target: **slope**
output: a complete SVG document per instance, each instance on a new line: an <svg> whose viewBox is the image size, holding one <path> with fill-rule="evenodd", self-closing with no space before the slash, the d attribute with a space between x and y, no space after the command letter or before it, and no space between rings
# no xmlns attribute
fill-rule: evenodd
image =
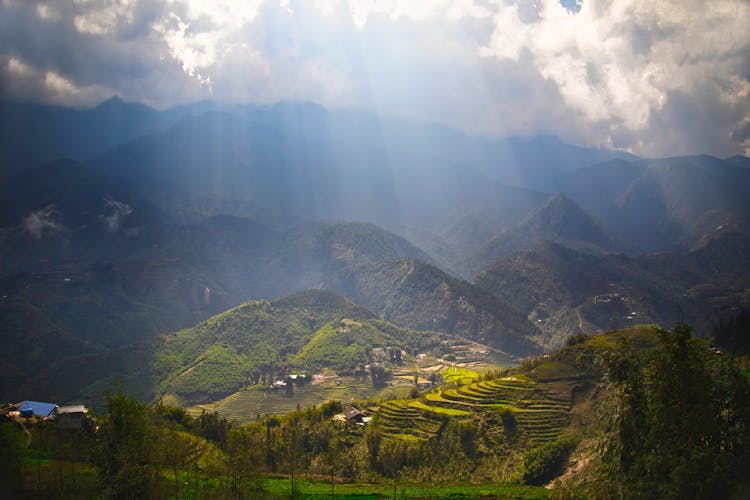
<svg viewBox="0 0 750 500"><path fill-rule="evenodd" d="M614 161L571 171L560 175L555 183L556 189L566 194L590 212L596 214L623 240L643 251L675 249L688 249L717 227L730 225L746 234L750 233L748 222L750 207L747 202L750 197L750 172L743 157L723 160L708 156L691 156L626 162Z"/></svg>
<svg viewBox="0 0 750 500"><path fill-rule="evenodd" d="M4 181L29 168L61 158L68 157L80 161L142 135L159 131L169 126L181 115L189 112L189 108L181 108L163 112L138 103L128 103L115 96L90 109L74 109L41 104L0 102L0 165L0 181Z"/></svg>
<svg viewBox="0 0 750 500"><path fill-rule="evenodd" d="M622 249L623 245L615 238L595 219L583 210L574 202L564 195L557 194L550 197L518 224L505 230L482 245L476 252L466 259L463 267L469 274L473 274L494 260L511 254L545 240L557 242L566 246L596 253Z"/></svg>
<svg viewBox="0 0 750 500"><path fill-rule="evenodd" d="M720 235L702 248L689 253L656 254L633 257L622 255L594 256L552 243L544 243L495 263L477 275L474 281L480 287L496 295L527 315L545 334L539 342L546 346L559 345L573 333L619 328L633 322L652 322L667 326L684 319L695 325L700 334L708 335L718 319L715 315L748 305L746 290L750 281L747 237L733 233Z"/></svg>
<svg viewBox="0 0 750 500"><path fill-rule="evenodd" d="M70 160L60 160L26 171L0 187L0 250L4 258L3 271L38 268L39 262L48 260L109 261L133 252L136 248L153 244L161 235L163 225L170 221L136 191L112 176L90 170L80 163Z"/></svg>
<svg viewBox="0 0 750 500"><path fill-rule="evenodd" d="M168 335L158 344L153 357L152 374L161 394L176 394L184 402L212 401L252 384L262 377L280 376L294 367L308 371L325 367L335 367L343 371L352 371L359 365L373 360L372 348L405 345L415 347L436 341L430 334L402 329L379 320L375 315L332 292L314 290L294 294L272 302L263 301L249 302L213 317L191 328Z"/></svg>
<svg viewBox="0 0 750 500"><path fill-rule="evenodd" d="M464 281L454 278L435 267L415 260L385 260L376 265L371 271L354 277L353 284L347 293L354 300L379 313L386 319L399 325L416 329L431 330L455 334L495 347L514 355L521 356L536 352L539 347L528 339L538 334L537 329L521 314L496 297Z"/></svg>

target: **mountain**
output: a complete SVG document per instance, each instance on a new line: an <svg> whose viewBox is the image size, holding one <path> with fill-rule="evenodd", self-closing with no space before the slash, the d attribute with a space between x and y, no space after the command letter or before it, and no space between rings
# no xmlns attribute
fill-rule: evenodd
<svg viewBox="0 0 750 500"><path fill-rule="evenodd" d="M632 161L638 159L634 155L619 151L614 151L603 148L586 148L568 144L553 136L539 136L535 137L516 137L497 142L493 148L493 154L496 159L495 168L490 170L491 178L498 180L505 184L521 186L544 191L556 191L554 179L565 172L611 160Z"/></svg>
<svg viewBox="0 0 750 500"><path fill-rule="evenodd" d="M482 139L434 125L402 122L362 113L331 111L310 103L282 103L270 106L239 106L206 102L162 112L112 99L91 111L7 104L2 120L6 158L0 190L0 283L2 295L14 304L3 311L6 325L35 324L28 334L40 347L25 354L24 335L8 330L0 347L17 355L3 365L10 372L22 374L24 365L34 366L36 375L21 382L27 387L43 387L40 376L81 357L98 356L87 364L92 374L110 364L122 375L137 359L122 352L165 333L181 330L249 300L271 300L300 290L333 290L400 327L457 335L523 356L581 329L608 328L633 312L667 325L684 310L701 325L723 320L746 301L745 240L750 234L746 162L740 157L722 160L706 156L644 160L613 151L575 147L550 137ZM642 311L619 301L619 309L606 310L593 298L608 294L612 275ZM472 285L453 276L470 277L497 259L504 259ZM650 251L675 250L667 255L602 255L614 251ZM573 250L547 249L543 258L533 256L548 240ZM535 286L552 292L544 308ZM42 164L45 158L71 156Z"/></svg>
<svg viewBox="0 0 750 500"><path fill-rule="evenodd" d="M187 113L188 109L162 112L138 103L128 103L117 97L113 97L92 109L75 109L31 103L0 102L0 166L0 181L6 180L25 170L57 159L66 157L81 161L139 136L163 130L171 124L182 114Z"/></svg>
<svg viewBox="0 0 750 500"><path fill-rule="evenodd" d="M497 348L514 355L523 356L538 351L538 346L528 339L538 334L537 329L521 314L493 295L489 294L467 282L454 278L435 267L413 259L403 261L383 260L370 271L353 277L351 287L342 291L356 302L377 312L385 319L399 325L420 330L430 330L457 335Z"/></svg>
<svg viewBox="0 0 750 500"><path fill-rule="evenodd" d="M248 106L225 107L200 114L184 115L166 131L147 135L107 151L90 162L93 167L139 183L139 188L163 208L189 213L198 200L249 200L271 211L313 220L340 219L369 221L400 233L414 227L434 228L478 200L492 200L503 196L504 184L526 185L520 175L530 171L530 164L550 177L560 171L623 155L616 152L572 147L552 138L507 139L494 141L472 137L443 127L383 119L364 113L330 111L309 103L281 103L270 107ZM561 161L553 163L540 160L539 151L559 151ZM238 211L232 215L249 215Z"/></svg>
<svg viewBox="0 0 750 500"><path fill-rule="evenodd" d="M333 290L377 313L387 320L404 327L457 334L517 355L525 355L538 349L524 337L536 334L536 329L522 316L501 301L468 283L453 277L431 264L432 258L405 240L371 224L357 223L319 223L300 227L285 234L271 258L263 260L255 278L247 278L254 290L265 290L265 295L269 296L312 287ZM243 268L239 263L233 272Z"/></svg>
<svg viewBox="0 0 750 500"><path fill-rule="evenodd" d="M255 285L265 290L266 295L272 296L309 288L328 288L345 293L353 277L367 273L379 262L386 259L402 259L413 258L428 262L432 261L431 257L404 239L371 223L351 222L321 222L298 225L285 232L277 247L264 261Z"/></svg>
<svg viewBox="0 0 750 500"><path fill-rule="evenodd" d="M494 260L532 246L541 241L551 241L582 250L600 253L622 249L623 245L604 228L602 224L587 213L565 195L558 194L550 197L520 222L514 226L505 230L485 243L466 260L464 267L470 274L484 267Z"/></svg>
<svg viewBox="0 0 750 500"><path fill-rule="evenodd" d="M626 162L617 160L564 173L556 180L556 189L570 197L588 211L595 214L622 240L643 251L654 251L674 249L687 249L704 236L723 224L733 224L744 232L750 231L747 221L750 214L750 171L740 156L726 161L709 156L691 156Z"/></svg>
<svg viewBox="0 0 750 500"><path fill-rule="evenodd" d="M377 316L332 292L315 290L295 294L273 301L248 302L182 331L166 336L155 349L152 365L154 380L160 381L160 392L176 395L186 402L212 401L252 384L251 380L268 374L277 376L292 367L307 371L325 368L353 372L359 365L374 361L372 349L396 346L413 348L439 342L432 334L406 330L380 320Z"/></svg>
<svg viewBox="0 0 750 500"><path fill-rule="evenodd" d="M3 347L3 358L0 362L4 375L0 381L0 392L6 400L17 400L23 396L18 389L29 379L30 374L37 373L47 368L51 360L102 352L106 350L99 344L88 341L69 331L56 322L54 316L25 301L7 294L6 283L2 283L3 295L0 301L0 335Z"/></svg>
<svg viewBox="0 0 750 500"><path fill-rule="evenodd" d="M736 234L726 234L718 237L702 248L688 253L653 254L630 257L623 255L592 255L551 243L544 243L496 262L477 275L474 281L478 286L497 296L526 315L544 333L540 343L549 347L559 345L568 337L579 332L605 331L637 322L650 322L668 326L684 320L696 326L700 334L707 336L718 323L747 308L750 300L745 288L750 281L748 271L750 238Z"/></svg>
<svg viewBox="0 0 750 500"><path fill-rule="evenodd" d="M435 257L443 268L460 274L461 263L467 256L500 232L516 224L549 198L549 194L525 188L502 185L495 185L483 192L477 191L474 199L465 206L459 208L431 227L410 227L405 230L406 237Z"/></svg>
<svg viewBox="0 0 750 500"><path fill-rule="evenodd" d="M468 283L452 277L431 264L432 258L405 240L371 224L357 223L320 223L299 227L285 234L271 257L262 261L255 276L251 278L242 273L242 263L236 264L232 272L253 286L245 292L265 290L266 297L312 287L333 290L377 313L387 320L404 327L456 334L490 345L516 355L524 355L536 351L538 347L524 338L537 332L526 319L501 301Z"/></svg>
<svg viewBox="0 0 750 500"><path fill-rule="evenodd" d="M157 241L169 219L136 191L112 176L91 170L73 160L59 160L28 170L0 187L0 250L4 258L3 271L45 267L39 262L72 260L93 262L113 260Z"/></svg>

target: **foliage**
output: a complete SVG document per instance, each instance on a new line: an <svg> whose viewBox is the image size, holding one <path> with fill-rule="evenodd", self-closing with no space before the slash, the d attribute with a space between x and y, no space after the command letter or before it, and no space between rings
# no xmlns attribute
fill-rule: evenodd
<svg viewBox="0 0 750 500"><path fill-rule="evenodd" d="M101 425L100 431L102 438L99 442L96 457L96 464L103 484L106 488L109 496L119 498L145 497L153 487L153 468L157 442L154 438L155 430L152 419L149 418L149 406L126 396L113 394L108 397L107 404L108 415Z"/></svg>
<svg viewBox="0 0 750 500"><path fill-rule="evenodd" d="M12 491L21 489L22 484L22 470L25 453L26 437L19 425L12 422L0 422L0 450L2 450L2 460L0 460L0 484Z"/></svg>
<svg viewBox="0 0 750 500"><path fill-rule="evenodd" d="M44 425L33 428L33 465L24 459L20 478L33 467L40 469L37 493L49 492L62 485L73 496L72 482L61 473L91 459L101 479L99 487L84 490L91 495L191 498L195 496L260 497L269 492L312 494L311 478L331 478L327 485L346 491L341 482L381 483L375 491L392 481L399 491L413 491L419 483L545 484L562 472L572 450L577 446L576 428L570 425L577 383L591 384L601 369L611 385L608 407L614 409L595 473L596 483L586 491L561 489L559 495L588 493L597 498L621 497L688 498L706 495L710 489L728 497L748 469L748 417L750 402L747 374L735 367L731 357L720 357L680 328L673 332L644 327L583 338L542 360L575 367L578 372L569 380L543 381L531 372L501 371L481 374L465 369L448 370L451 381L416 400L369 401L356 406L374 413L375 418L363 428L331 418L349 407L336 400L280 416L261 418L238 428L211 412L192 417L180 408L140 403L124 395L110 395L107 404L108 414L100 417L96 444L80 438L81 447L94 453L71 454L65 436ZM3 428L3 442L18 449L21 435L14 426ZM3 473L14 475L11 460ZM61 478L49 472L59 467ZM527 490L532 497L542 490Z"/></svg>
<svg viewBox="0 0 750 500"><path fill-rule="evenodd" d="M397 342L402 343L401 339L395 338L377 328L377 324L348 321L335 325L330 323L323 326L291 361L295 364L316 370L324 368L329 368L339 372L351 371L360 364L365 364L371 360L370 350L375 347L383 347Z"/></svg>
<svg viewBox="0 0 750 500"><path fill-rule="evenodd" d="M559 439L541 445L528 451L524 456L524 469L523 480L526 484L535 485L542 485L548 482L562 472L570 454L576 444L576 440L566 439Z"/></svg>
<svg viewBox="0 0 750 500"><path fill-rule="evenodd" d="M193 327L167 336L157 346L151 366L152 376L158 385L160 393L174 393L187 402L198 402L219 399L246 386L262 383L269 385L278 378L283 378L294 368L308 371L329 368L342 372L352 372L360 365L371 361L373 347L410 346L416 349L436 345L438 341L433 334L403 329L376 318L373 314L332 292L313 290L288 296L273 302L262 301L248 302L198 324Z"/></svg>
<svg viewBox="0 0 750 500"><path fill-rule="evenodd" d="M610 429L602 449L601 481L596 490L598 496L628 498L704 498L711 496L728 497L741 478L750 470L750 389L746 375L721 355L714 354L705 343L691 337L691 329L685 325L678 325L673 332L660 330L658 347L652 351L613 354L604 359L606 374L612 385L612 395L608 404Z"/></svg>

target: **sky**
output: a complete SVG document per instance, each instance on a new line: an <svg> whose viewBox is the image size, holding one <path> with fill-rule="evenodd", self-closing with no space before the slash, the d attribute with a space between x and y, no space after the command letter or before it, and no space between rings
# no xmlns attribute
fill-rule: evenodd
<svg viewBox="0 0 750 500"><path fill-rule="evenodd" d="M49 0L0 0L0 99L90 107L114 95L160 108L207 99L233 103L271 103L290 100L314 101L331 109L363 110L401 119L433 122L487 137L551 134L576 144L616 148L651 157L703 153L721 156L750 153L750 0L359 0Z"/></svg>

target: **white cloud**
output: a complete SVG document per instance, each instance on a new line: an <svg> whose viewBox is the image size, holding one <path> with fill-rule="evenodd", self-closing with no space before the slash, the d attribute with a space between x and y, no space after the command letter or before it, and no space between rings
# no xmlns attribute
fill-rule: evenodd
<svg viewBox="0 0 750 500"><path fill-rule="evenodd" d="M33 72L32 68L31 68L19 59L14 57L10 57L7 64L8 70L10 73L22 78L30 76Z"/></svg>
<svg viewBox="0 0 750 500"><path fill-rule="evenodd" d="M95 2L88 0L76 0L76 3L86 5L92 4L90 8L82 11L81 14L75 16L74 23L77 30L83 33L94 35L103 35L112 33L120 22L133 23L134 10L137 4L137 0L106 0Z"/></svg>
<svg viewBox="0 0 750 500"><path fill-rule="evenodd" d="M578 14L569 11L556 0L539 1L536 19L529 22L522 21L515 6L497 8L493 35L480 50L481 55L519 61L522 50L528 51L530 61L545 78L555 83L566 104L583 115L588 122L605 122L612 131L621 128L634 132L649 130L653 115L662 111L670 95L676 92L694 95L709 87L735 105L738 97L747 112L748 100L740 94L747 84L747 54L750 49L750 39L745 21L750 18L750 6L741 0L714 1L708 6L702 2L617 0L601 4L584 1Z"/></svg>
<svg viewBox="0 0 750 500"><path fill-rule="evenodd" d="M63 226L57 219L59 215L54 205L50 205L42 209L30 213L22 219L21 227L36 239L40 239L46 232L58 232L62 230Z"/></svg>
<svg viewBox="0 0 750 500"><path fill-rule="evenodd" d="M213 33L201 33L192 35L188 34L189 24L184 22L178 15L171 13L169 19L154 25L154 29L162 35L172 57L181 64L183 71L190 76L195 78L202 83L210 87L211 81L210 76L205 76L200 72L210 67L216 62L216 55L217 35Z"/></svg>
<svg viewBox="0 0 750 500"><path fill-rule="evenodd" d="M15 56L7 57L7 62L3 64L4 57L0 52L0 78L5 86L5 90L19 98L26 100L38 100L41 93L44 97L44 101L62 105L77 106L89 105L93 102L97 102L113 94L112 89L99 85L79 85L54 70L42 70Z"/></svg>
<svg viewBox="0 0 750 500"><path fill-rule="evenodd" d="M433 0L429 1L421 0L348 0L347 4L354 23L359 29L363 28L370 16L385 16L393 20L404 18L416 21L425 21L433 19L447 19L455 21L464 18L474 18L479 19L488 17L492 14L488 8L472 0Z"/></svg>
<svg viewBox="0 0 750 500"><path fill-rule="evenodd" d="M107 228L111 232L116 232L120 227L123 219L132 213L133 211L132 207L126 203L118 201L108 196L104 198L105 207L109 210L109 214L101 215L99 216Z"/></svg>
<svg viewBox="0 0 750 500"><path fill-rule="evenodd" d="M79 93L80 91L75 85L63 77L56 73L51 71L48 71L45 76L45 84L49 90L55 94L65 96L73 96Z"/></svg>
<svg viewBox="0 0 750 500"><path fill-rule="evenodd" d="M200 0L170 0L170 11L168 15L153 25L154 30L162 35L172 57L180 63L184 72L212 90L210 70L221 55L226 53L239 44L236 38L237 32L251 24L257 16L263 0L244 1L218 0L207 2ZM185 11L182 16L177 11Z"/></svg>
<svg viewBox="0 0 750 500"><path fill-rule="evenodd" d="M56 21L60 19L60 14L58 10L46 3L38 3L36 6L36 10L37 14L41 19L51 21Z"/></svg>

